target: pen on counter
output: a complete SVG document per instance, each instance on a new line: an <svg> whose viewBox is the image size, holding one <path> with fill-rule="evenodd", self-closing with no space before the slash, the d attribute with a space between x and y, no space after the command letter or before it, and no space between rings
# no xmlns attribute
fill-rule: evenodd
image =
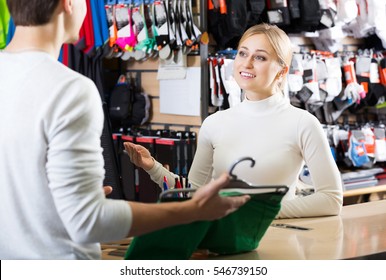
<svg viewBox="0 0 386 280"><path fill-rule="evenodd" d="M307 230L311 230L311 228L309 228L298 226L287 224L279 224L273 223L275 224L271 224L271 226L280 228L293 229L306 231Z"/></svg>
<svg viewBox="0 0 386 280"><path fill-rule="evenodd" d="M164 176L163 181L163 187L164 191L168 190L168 184L166 176Z"/></svg>
<svg viewBox="0 0 386 280"><path fill-rule="evenodd" d="M175 188L178 189L182 189L181 183L180 182L178 178L176 176L175 181ZM183 195L180 191L178 194L178 198L179 196L180 198L184 196Z"/></svg>
<svg viewBox="0 0 386 280"><path fill-rule="evenodd" d="M190 189L191 187L191 183L188 182L188 178L186 178L186 183L185 181L186 187L186 189ZM191 198L192 193L190 192L187 194L189 198L190 196Z"/></svg>

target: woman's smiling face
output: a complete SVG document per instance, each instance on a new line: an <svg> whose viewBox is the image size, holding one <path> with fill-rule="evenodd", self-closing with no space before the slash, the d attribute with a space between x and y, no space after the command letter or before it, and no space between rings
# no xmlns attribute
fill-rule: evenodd
<svg viewBox="0 0 386 280"><path fill-rule="evenodd" d="M278 57L265 34L255 34L242 41L239 46L237 55L234 62L234 77L240 87L244 90L247 97L251 100L258 100L266 98L275 93L276 83L282 69L278 61L279 61Z"/></svg>

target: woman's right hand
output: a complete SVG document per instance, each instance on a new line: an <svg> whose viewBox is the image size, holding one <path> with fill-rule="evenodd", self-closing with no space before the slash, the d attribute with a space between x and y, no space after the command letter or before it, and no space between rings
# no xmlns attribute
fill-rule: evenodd
<svg viewBox="0 0 386 280"><path fill-rule="evenodd" d="M129 156L132 163L141 168L142 168L147 171L151 169L154 165L155 163L153 158L148 150L144 147L140 145L134 144L130 142L124 142L124 146L126 151Z"/></svg>

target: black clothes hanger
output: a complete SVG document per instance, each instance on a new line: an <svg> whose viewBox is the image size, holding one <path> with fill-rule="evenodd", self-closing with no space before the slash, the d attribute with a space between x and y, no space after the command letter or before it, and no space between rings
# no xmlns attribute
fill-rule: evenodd
<svg viewBox="0 0 386 280"><path fill-rule="evenodd" d="M250 168L254 167L256 160L250 157L244 157L234 162L229 171L230 178L230 183L224 188L224 192L233 192L241 194L247 194L270 193L274 192L277 193L284 193L284 194L288 191L288 187L283 185L255 185L248 182L244 180L236 178L238 177L232 172L238 164L243 161L250 161L251 163Z"/></svg>
<svg viewBox="0 0 386 280"><path fill-rule="evenodd" d="M229 171L229 174L231 178L230 183L228 187L231 188L248 188L252 186L251 184L237 178L237 175L233 174L233 171L237 165L241 162L246 161L251 161L251 168L254 167L255 163L255 161L253 158L249 157L244 157L234 162Z"/></svg>
<svg viewBox="0 0 386 280"><path fill-rule="evenodd" d="M222 193L228 193L228 195L256 194L271 193L277 193L284 194L288 191L288 187L283 185L254 185L241 179L237 179L237 175L233 174L233 171L237 165L241 162L246 160L251 161L251 168L254 167L256 161L250 157L243 157L234 162L231 167L229 171L230 178L230 183L219 192ZM171 189L165 191L160 194L160 201L166 201L185 200L190 198L192 193L195 192L195 189ZM178 198L178 193L184 194L182 198Z"/></svg>

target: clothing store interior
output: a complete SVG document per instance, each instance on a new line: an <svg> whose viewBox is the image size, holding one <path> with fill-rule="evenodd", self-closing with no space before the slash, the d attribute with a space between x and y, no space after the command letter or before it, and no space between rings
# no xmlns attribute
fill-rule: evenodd
<svg viewBox="0 0 386 280"><path fill-rule="evenodd" d="M62 46L58 59L61 64L93 81L99 93L104 120L100 138L104 167L103 186L113 187L102 199L148 204L187 203L205 185L227 173L229 182L218 193L221 198L248 195L249 200L229 215L212 220L185 222L155 229L143 234L100 241L100 259L108 260L182 259L187 260L386 260L386 1L366 0L87 0L87 12L76 42ZM0 56L12 39L17 27L7 9L6 0L0 0Z"/></svg>

